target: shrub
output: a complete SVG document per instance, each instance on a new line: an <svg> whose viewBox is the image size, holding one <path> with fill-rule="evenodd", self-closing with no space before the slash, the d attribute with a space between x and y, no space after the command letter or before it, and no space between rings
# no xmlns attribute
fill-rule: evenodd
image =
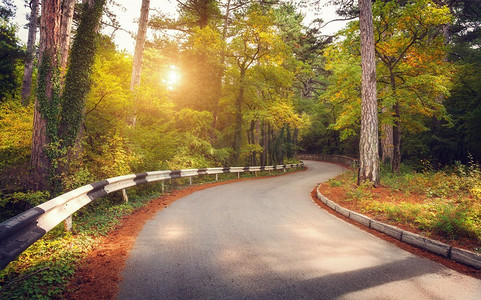
<svg viewBox="0 0 481 300"><path fill-rule="evenodd" d="M12 217L19 213L29 209L38 205L50 199L50 193L47 191L39 191L37 192L15 192L15 193L2 196L0 200L0 222Z"/></svg>
<svg viewBox="0 0 481 300"><path fill-rule="evenodd" d="M432 225L432 229L437 233L441 235L451 239L468 238L478 238L477 233L478 229L473 218L469 214L465 207L442 204L436 215L435 220Z"/></svg>

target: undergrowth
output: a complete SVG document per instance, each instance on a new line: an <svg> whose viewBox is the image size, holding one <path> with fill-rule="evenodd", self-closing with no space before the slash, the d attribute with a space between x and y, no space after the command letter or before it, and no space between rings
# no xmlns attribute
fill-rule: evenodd
<svg viewBox="0 0 481 300"><path fill-rule="evenodd" d="M119 192L97 200L78 211L73 217L73 233L64 231L62 223L57 226L25 251L14 261L9 264L4 270L0 271L0 299L61 299L67 284L74 274L78 264L99 241L101 236L105 236L121 223L121 218L144 206L153 199L161 195L162 182L132 188L128 190L129 202L124 203ZM166 181L163 186L166 192L180 188L191 183L187 177ZM205 175L193 178L193 184L201 184L213 181L213 175ZM219 180L223 181L237 178L237 174L219 174ZM258 172L257 176L278 175L283 173L263 171L265 172ZM256 177L255 172L241 174L242 178Z"/></svg>
<svg viewBox="0 0 481 300"><path fill-rule="evenodd" d="M380 190L367 185L356 186L357 176L356 171L350 171L328 182L329 186L343 188L346 196L342 201L355 202L361 213L369 214L392 223L420 230L426 236L437 236L449 241L469 240L477 245L472 250L481 252L481 167L477 164L471 163L467 166L459 164L437 172L428 168L421 172L417 172L405 166L398 175L384 169L381 174L381 188L387 191L381 195Z"/></svg>

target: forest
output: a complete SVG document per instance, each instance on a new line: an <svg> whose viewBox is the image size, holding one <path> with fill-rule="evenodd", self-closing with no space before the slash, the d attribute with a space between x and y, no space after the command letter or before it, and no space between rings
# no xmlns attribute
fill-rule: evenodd
<svg viewBox="0 0 481 300"><path fill-rule="evenodd" d="M111 9L122 4L113 0L64 0L26 1L30 14L24 24L30 29L27 43L18 38L18 29L12 22L18 3L2 0L0 31L1 82L0 93L0 205L3 219L74 188L106 178L138 172L222 166L271 165L296 161L297 153L341 154L359 158L361 107L361 64L359 10L356 1L334 0L340 19L352 20L334 36L322 33L327 21L318 18L306 25L300 7L322 11L324 1L289 1L195 0L177 1L178 13L174 18L158 9L149 9L149 0L143 0L138 19L135 54L118 50L112 37L103 33L105 28L123 29L121 21ZM379 154L384 168L396 173L407 165L415 172L427 168L437 170L457 164L476 164L481 157L481 9L475 0L413 0L391 1L379 0L372 3L376 71Z"/></svg>
<svg viewBox="0 0 481 300"><path fill-rule="evenodd" d="M106 178L149 171L232 166L258 166L297 163L299 154L346 155L360 160L359 170L353 169L320 185L322 193L345 206L393 225L481 253L481 8L478 0L255 0L175 0L177 14L165 13L157 0L142 0L141 10L135 13L135 32L130 32L136 48L132 53L116 45L115 32L126 32L127 19L116 14L124 6L119 0L0 0L0 222L68 191ZM0 273L0 297L49 299L62 297L79 261L126 216L160 195L159 185L129 189L130 202L124 203L119 195L111 195L76 212L73 232L67 232L59 225L25 252ZM335 6L338 14L330 20L318 18L307 21L306 13L315 14L324 10L326 4ZM29 14L19 27L13 22L20 7L25 7ZM340 20L345 23L336 34L326 33L325 27ZM20 39L20 26L28 28L28 39ZM182 183L172 180L167 191Z"/></svg>

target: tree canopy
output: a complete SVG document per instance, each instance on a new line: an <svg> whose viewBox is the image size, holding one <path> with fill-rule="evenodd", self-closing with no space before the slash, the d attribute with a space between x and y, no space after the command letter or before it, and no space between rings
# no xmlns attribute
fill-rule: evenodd
<svg viewBox="0 0 481 300"><path fill-rule="evenodd" d="M0 128L0 153L4 159L0 165L1 193L42 189L61 191L93 181L131 172L230 165L277 164L293 161L298 152L309 152L358 156L361 127L361 34L357 1L336 1L341 18L352 19L336 36L326 35L323 30L324 20L316 20L311 24L305 23L303 11L295 4L276 1L192 0L177 1L178 15L167 15L150 3L149 19L145 45L141 50L140 80L131 86L134 61L132 53L118 50L113 37L104 34L107 27L121 30L126 21L115 16L112 8L121 4L114 1L83 1L75 6L74 21L70 31L73 42L69 47L66 74L56 61L61 55L60 44L52 46L50 55L42 43L33 65L33 77L36 81L37 112L32 104L22 107L20 99L25 58L24 47L11 23L15 8L11 1L3 0L0 11L1 51ZM374 1L372 9L378 107L373 112L379 119L379 125L374 127L381 143L379 155L396 172L402 161L416 165L426 159L438 166L480 158L480 52L480 8L472 1L419 0L420 1ZM33 150L46 152L49 173L37 172L30 168L28 162ZM40 127L28 125L39 115L47 121ZM320 1L303 1L310 10L318 10ZM39 176L58 185L35 185ZM24 181L9 180L13 174L27 174ZM43 10L39 20L56 22ZM40 25L40 38L52 33ZM43 2L43 9L58 2L51 0ZM45 132L47 137L38 144L39 132Z"/></svg>

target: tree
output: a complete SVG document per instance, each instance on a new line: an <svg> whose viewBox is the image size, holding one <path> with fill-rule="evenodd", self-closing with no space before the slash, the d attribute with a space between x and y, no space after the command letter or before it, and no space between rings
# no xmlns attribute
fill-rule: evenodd
<svg viewBox="0 0 481 300"><path fill-rule="evenodd" d="M68 70L65 79L65 89L61 85L61 38L62 4L60 0L50 0L42 2L42 15L41 19L39 57L40 65L38 73L37 97L35 105L34 120L34 131L32 139L32 145L31 166L34 172L40 176L38 188L52 188L49 181L53 179L58 167L58 158L64 156L75 141L81 124L85 98L90 87L90 74L97 43L97 32L105 0L95 0L85 1L82 7L82 17L75 38Z"/></svg>
<svg viewBox="0 0 481 300"><path fill-rule="evenodd" d="M444 111L439 96L447 93L447 79L446 74L450 65L445 61L444 40L438 28L450 22L450 18L448 8L435 8L429 0L411 1L402 6L392 1L375 4L376 14L381 17L375 22L376 42L376 54L380 61L380 71L381 75L378 80L381 87L382 106L383 114L386 120L383 124L383 159L388 157L394 172L399 172L401 160L401 116L403 107L409 107L412 114L418 113L443 118ZM406 115L405 119L410 117Z"/></svg>
<svg viewBox="0 0 481 300"><path fill-rule="evenodd" d="M103 10L106 0L93 0L83 5L82 10L81 20L75 36L71 52L69 67L65 79L65 86L62 98L62 102L59 129L59 135L62 140L62 146L65 148L72 147L77 139L78 134L83 121L85 103L91 84L91 78L92 68L94 61L94 56L96 52L99 38L98 34L99 26Z"/></svg>
<svg viewBox="0 0 481 300"><path fill-rule="evenodd" d="M358 183L370 182L375 185L379 184L380 178L378 143L378 127L377 104L376 73L375 52L372 9L370 0L359 0L360 17L359 17L361 41L361 66L362 70L361 115L360 152L360 165Z"/></svg>
<svg viewBox="0 0 481 300"><path fill-rule="evenodd" d="M62 12L60 30L60 63L61 81L63 84L64 77L66 73L68 59L70 47L71 31L74 14L75 0L62 0L62 6L61 10Z"/></svg>
<svg viewBox="0 0 481 300"><path fill-rule="evenodd" d="M28 105L31 92L32 78L34 62L35 48L36 36L38 24L38 16L39 4L40 0L32 0L30 3L31 12L29 16L28 33L26 57L24 72L22 90L22 105Z"/></svg>
<svg viewBox="0 0 481 300"><path fill-rule="evenodd" d="M274 31L272 14L264 14L258 5L254 5L250 7L246 16L241 16L236 22L236 36L229 45L230 51L229 55L232 59L237 69L238 75L236 79L236 83L238 87L238 91L235 96L234 115L234 141L233 146L235 155L234 160L238 163L241 152L242 136L243 114L243 107L245 99L246 83L246 77L248 69L252 67L266 57L270 59L275 59L282 41L276 37Z"/></svg>
<svg viewBox="0 0 481 300"><path fill-rule="evenodd" d="M439 95L446 95L449 87L449 80L452 69L449 63L444 60L446 53L443 41L443 37L438 28L450 20L446 8L438 8L428 1L422 1L406 2L402 6L393 1L388 1L375 3L373 10L375 16L374 27L377 63L377 78L381 131L381 147L384 159L390 163L393 171L399 170L401 154L401 127L411 132L418 132L428 129L424 124L426 118L436 117L441 120L447 117ZM332 72L330 90L323 96L342 108L334 127L343 130L341 134L345 137L356 132L355 127L360 114L357 109L359 99L357 77L360 73L357 67L359 57L358 22L352 22L342 33L345 38L342 42L334 45L327 50L328 66ZM393 141L393 132L396 137Z"/></svg>
<svg viewBox="0 0 481 300"><path fill-rule="evenodd" d="M15 14L15 8L10 0L2 0L3 4L0 8L0 83L1 81L0 90L0 103L5 101L7 97L11 97L14 96L17 89L17 80L16 67L19 60L23 58L24 54L20 46L16 33L16 27L11 24L11 19Z"/></svg>
<svg viewBox="0 0 481 300"><path fill-rule="evenodd" d="M42 189L47 187L47 181L51 166L52 153L48 148L51 142L57 142L58 114L60 106L59 65L58 57L60 38L61 0L46 0L42 2L40 29L39 54L39 61L38 80L35 105L33 134L32 139L31 164L34 173L39 175L39 180L37 189Z"/></svg>
<svg viewBox="0 0 481 300"><path fill-rule="evenodd" d="M134 55L134 59L132 71L131 83L130 87L132 91L140 83L140 79L142 66L142 60L143 54L146 38L147 27L148 23L149 15L150 0L142 0L141 12L139 21L139 25L137 34L135 50Z"/></svg>

